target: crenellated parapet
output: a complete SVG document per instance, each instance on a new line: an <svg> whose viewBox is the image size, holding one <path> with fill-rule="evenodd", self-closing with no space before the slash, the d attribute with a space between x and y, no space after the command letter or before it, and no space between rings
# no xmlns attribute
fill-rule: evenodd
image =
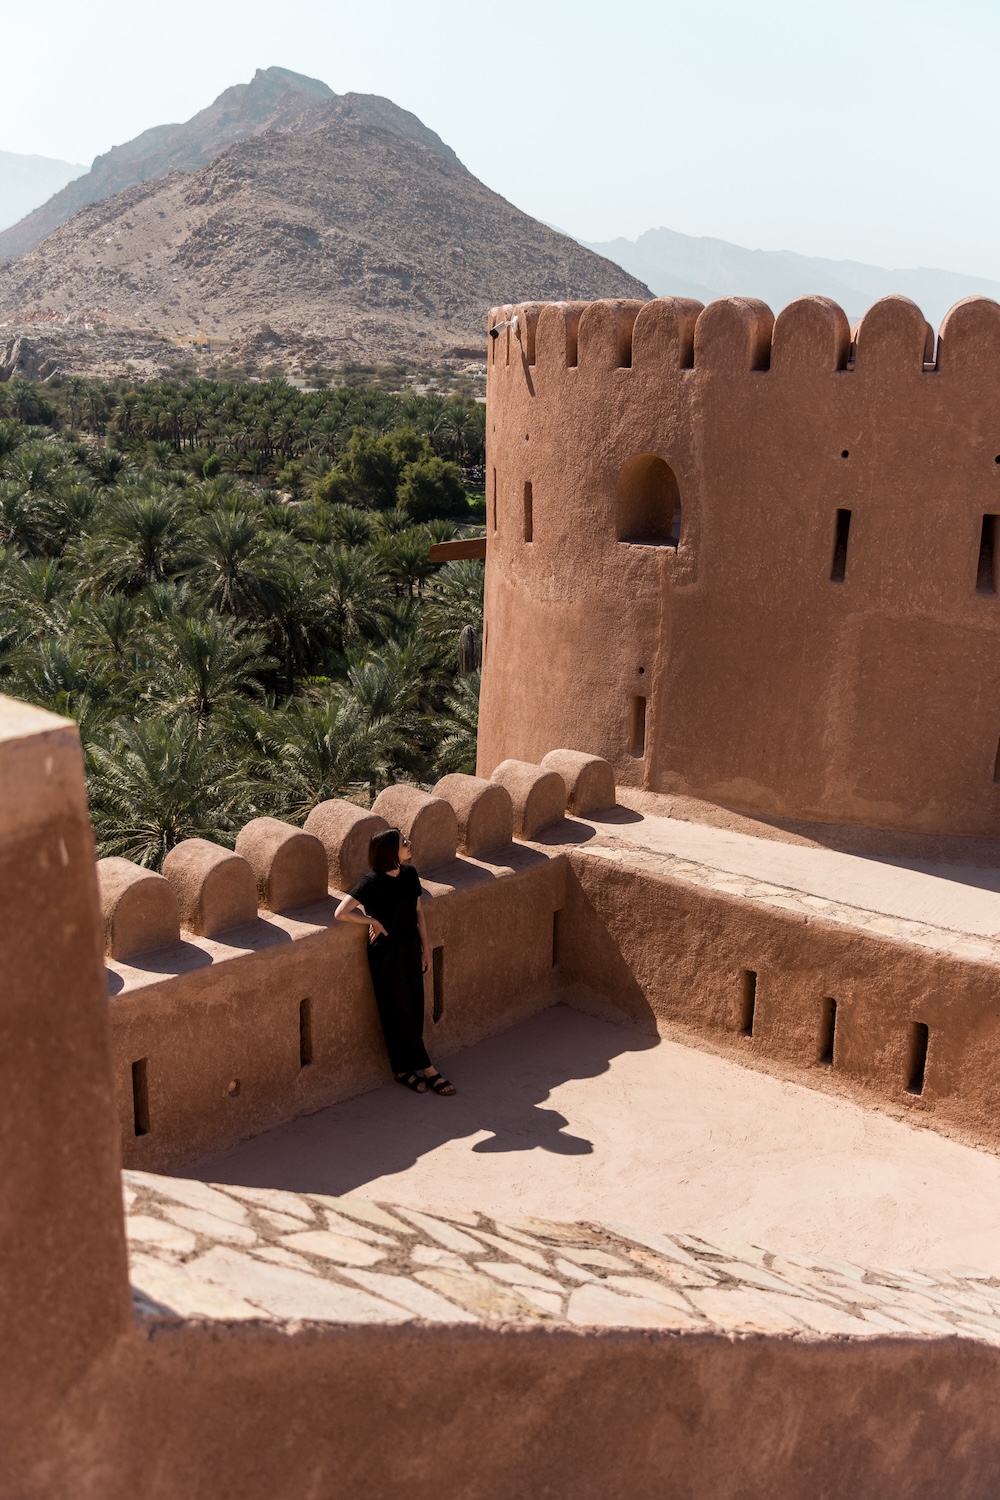
<svg viewBox="0 0 1000 1500"><path fill-rule="evenodd" d="M376 1085L387 1073L365 958L366 931L334 920L336 902L367 872L369 838L391 824L407 834L424 887L434 962L425 982L428 1026L437 1057L467 1045L551 1002L556 981L555 926L564 902L565 864L525 844L581 805L581 785L611 782L611 769L565 751L555 766L524 766L512 777L501 767L493 779L448 775L430 792L408 783L388 787L369 810L337 798L314 807L300 828L273 818L256 818L237 835L235 851L195 837L172 848L159 875L121 858L102 859L98 869L123 1148L130 1163L166 1166Z"/></svg>
<svg viewBox="0 0 1000 1500"><path fill-rule="evenodd" d="M190 839L172 852L160 877L119 859L97 866L75 725L28 706L0 700L0 873L5 905L0 986L1 1491L17 1498L431 1494L988 1495L995 1491L998 1280L984 1210L948 1233L986 1255L986 1268L900 1270L897 1255L834 1262L799 1238L777 1249L616 1222L561 1223L544 1212L544 1149L571 1152L570 1192L591 1142L562 1132L563 1087L609 1071L608 1087L640 1111L656 1075L617 1056L653 1037L552 1025L571 1042L527 1059L516 1036L493 1054L499 1087L484 1091L482 1057L459 1072L465 1105L400 1095L387 1099L375 1158L348 1141L327 1164L313 1146L290 1164L265 1143L249 1185L244 1167L228 1187L192 1175L122 1177L110 1033L126 1153L132 1163L174 1167L385 1077L360 927L333 927L330 898L275 910L316 891L316 842L346 880L370 813L316 808L304 831L258 824L242 841L248 857ZM856 1085L927 1124L973 1128L996 1150L1000 944L834 907L753 881L735 892L731 871L664 856L655 839L628 853L627 807L605 813L609 769L588 755L557 749L499 779L445 778L428 799L450 805L465 854L427 872L435 1057L557 999L664 1027L670 1099L648 1128L680 1121L686 1158L698 1147L685 1117L678 1026L699 1030L713 1048L736 1051L839 1095ZM530 1202L376 1203L352 1187L463 1134L474 1150L514 1150L543 1185ZM910 1157L883 1131L887 1174L912 1180L970 1168L947 1142ZM741 1089L736 1175L748 1125L771 1100L775 1155L792 1141L780 1093ZM553 798L546 838L510 841L559 778L573 813ZM275 1186L273 1172L304 1174L303 1193ZM416 824L429 804L411 792L402 813ZM691 1053L699 1087L722 1076ZM922 1233L919 1213L903 1214L904 1233Z"/></svg>
<svg viewBox="0 0 1000 1500"><path fill-rule="evenodd" d="M1000 822L1000 304L974 297L952 308L936 337L918 307L902 296L878 301L852 331L841 308L823 297L804 297L774 315L759 300L728 297L704 307L688 299L507 306L492 311L487 412L487 591L479 770L488 774L506 760L537 761L554 743L609 760L619 783L688 795L767 815L937 833L997 835Z"/></svg>

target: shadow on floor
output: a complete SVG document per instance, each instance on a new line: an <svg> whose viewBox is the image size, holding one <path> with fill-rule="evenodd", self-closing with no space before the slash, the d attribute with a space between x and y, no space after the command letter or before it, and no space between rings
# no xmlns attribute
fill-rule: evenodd
<svg viewBox="0 0 1000 1500"><path fill-rule="evenodd" d="M475 1154L541 1150L564 1155L589 1155L593 1143L568 1131L566 1118L555 1109L542 1107L552 1089L569 1080L600 1076L616 1055L658 1046L658 1038L636 1027L612 1025L561 1003L501 1034L451 1056L441 1066L460 1091L452 1098L414 1094L393 1083L280 1127L184 1169L182 1175L208 1181L342 1195L380 1177L402 1172L446 1142L486 1135L469 1146Z"/></svg>

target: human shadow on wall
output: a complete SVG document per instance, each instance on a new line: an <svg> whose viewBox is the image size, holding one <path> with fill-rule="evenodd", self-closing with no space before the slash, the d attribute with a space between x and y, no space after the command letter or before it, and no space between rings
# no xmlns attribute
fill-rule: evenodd
<svg viewBox="0 0 1000 1500"><path fill-rule="evenodd" d="M449 1142L469 1140L469 1152L477 1156L539 1150L566 1156L591 1155L594 1143L569 1128L571 1123L558 1109L543 1107L552 1090L569 1080L599 1077L617 1054L656 1046L659 1039L634 1027L610 1024L561 1003L500 1034L449 1057L441 1066L460 1091L452 1098L413 1094L393 1083L271 1131L184 1171L203 1180L341 1195L381 1177L405 1171L423 1157Z"/></svg>

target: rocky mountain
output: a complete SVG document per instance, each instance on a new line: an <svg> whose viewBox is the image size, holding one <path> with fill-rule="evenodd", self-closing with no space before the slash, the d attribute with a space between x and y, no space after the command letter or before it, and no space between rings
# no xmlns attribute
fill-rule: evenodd
<svg viewBox="0 0 1000 1500"><path fill-rule="evenodd" d="M790 252L752 250L717 239L688 236L665 228L650 230L633 241L622 238L588 246L596 252L610 258L647 282L656 294L693 296L705 302L717 297L732 295L758 296L776 312L798 295L823 294L839 302L853 323L878 298L893 293L909 295L937 327L950 306L967 295L985 295L1000 300L1000 282L937 269L891 269L855 262L809 257Z"/></svg>
<svg viewBox="0 0 1000 1500"><path fill-rule="evenodd" d="M0 230L13 224L86 170L83 166L41 156L18 154L0 150Z"/></svg>
<svg viewBox="0 0 1000 1500"><path fill-rule="evenodd" d="M224 149L239 139L294 123L310 110L320 109L314 123L322 121L322 106L336 105L337 97L325 83L278 67L258 71L251 82L227 89L209 106L184 123L158 126L96 158L89 172L76 168L48 189L55 194L36 208L39 198L21 210L26 216L0 234L0 260L25 254L84 207L132 186L164 177L172 171L190 172L208 164ZM353 95L353 109L358 116L410 137L451 156L453 152L412 114L377 96ZM62 187L70 175L76 179Z"/></svg>
<svg viewBox="0 0 1000 1500"><path fill-rule="evenodd" d="M28 330L32 338L70 328L120 334L124 353L142 353L151 338L177 339L198 332L229 341L236 356L297 363L477 357L485 350L485 311L504 300L650 296L649 289L622 269L523 213L478 181L432 133L387 101L348 95L331 98L226 148L206 167L144 182L84 208L31 251L0 269L0 339Z"/></svg>

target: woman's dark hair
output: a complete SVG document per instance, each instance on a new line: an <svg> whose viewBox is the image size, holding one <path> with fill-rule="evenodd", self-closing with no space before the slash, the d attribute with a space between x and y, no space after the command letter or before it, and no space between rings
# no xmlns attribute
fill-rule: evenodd
<svg viewBox="0 0 1000 1500"><path fill-rule="evenodd" d="M369 863L374 873L387 873L399 867L400 829L392 827L373 835L369 845Z"/></svg>

